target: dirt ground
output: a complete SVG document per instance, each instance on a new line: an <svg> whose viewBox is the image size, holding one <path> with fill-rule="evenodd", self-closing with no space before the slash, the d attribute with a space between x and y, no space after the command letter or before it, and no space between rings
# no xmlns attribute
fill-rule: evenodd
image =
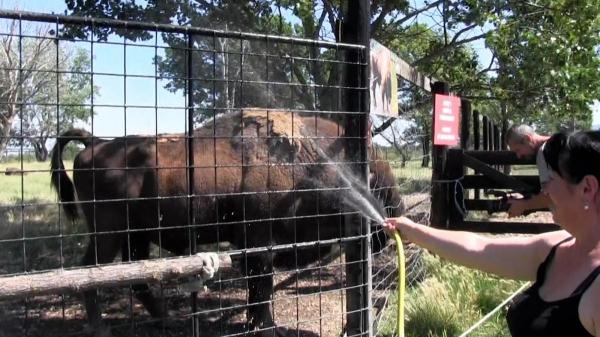
<svg viewBox="0 0 600 337"><path fill-rule="evenodd" d="M336 261L307 275L298 274L294 271L276 273L275 280L278 288L273 299L273 312L278 329L291 336L340 336L345 325L345 313L344 266L343 259L339 257ZM190 296L178 290L177 286L162 286L162 290L154 287L155 293L162 291L169 314L168 320L153 320L136 299L132 299L129 288L107 289L100 292L101 300L104 305L104 321L111 326L113 336L190 336L192 328L191 301ZM40 296L24 301L2 302L0 308L0 336L93 336L85 324L85 312L81 301L74 294L63 296ZM199 328L203 336L229 336L242 335L247 331L245 313L247 300L246 283L241 274L234 271L228 271L220 274L221 281L209 281L205 290L199 292L198 297ZM381 253L377 259L387 268L395 269L395 264L388 264L393 258L393 254Z"/></svg>

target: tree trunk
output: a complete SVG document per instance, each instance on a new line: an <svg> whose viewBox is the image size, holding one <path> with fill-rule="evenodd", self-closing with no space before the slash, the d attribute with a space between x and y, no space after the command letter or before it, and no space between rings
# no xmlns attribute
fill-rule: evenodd
<svg viewBox="0 0 600 337"><path fill-rule="evenodd" d="M8 144L10 140L11 129L14 116L15 107L11 104L7 104L7 111L3 113L0 113L0 153L4 153Z"/></svg>
<svg viewBox="0 0 600 337"><path fill-rule="evenodd" d="M1 125L0 127L0 157L4 154L10 138L9 139L9 134L10 128L7 130L5 130Z"/></svg>
<svg viewBox="0 0 600 337"><path fill-rule="evenodd" d="M430 158L430 154L429 137L427 136L423 136L422 139L422 145L423 155L421 167L429 167Z"/></svg>
<svg viewBox="0 0 600 337"><path fill-rule="evenodd" d="M32 144L34 148L35 157L38 162L43 162L47 160L48 156L48 151L43 141L32 141Z"/></svg>

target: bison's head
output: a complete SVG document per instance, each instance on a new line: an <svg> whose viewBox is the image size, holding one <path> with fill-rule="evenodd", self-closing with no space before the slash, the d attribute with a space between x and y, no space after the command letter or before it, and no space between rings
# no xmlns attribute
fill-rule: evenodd
<svg viewBox="0 0 600 337"><path fill-rule="evenodd" d="M382 207L387 217L397 217L403 215L406 209L401 195L389 163L386 161L376 159L371 161L369 166L370 172L369 181L371 191ZM379 224L374 224L370 231L374 234L372 238L372 252L378 252L386 246L388 237Z"/></svg>

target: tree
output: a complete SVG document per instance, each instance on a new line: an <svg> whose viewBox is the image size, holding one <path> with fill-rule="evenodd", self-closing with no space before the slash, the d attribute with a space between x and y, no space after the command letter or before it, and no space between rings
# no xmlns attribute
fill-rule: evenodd
<svg viewBox="0 0 600 337"><path fill-rule="evenodd" d="M544 122L550 120L569 120L571 125L579 123L588 124L591 115L589 104L597 95L599 24L600 3L595 0L549 0L528 2L505 0L433 0L414 3L404 0L371 0L371 33L373 37L400 55L425 74L451 84L452 91L472 100L475 107L492 105L501 120ZM67 5L72 14L167 23L174 20L183 25L194 23L216 28L226 22L242 24L230 28L264 33L287 34L309 38L327 38L340 42L345 34L344 11L346 0L257 0L241 3L230 1L165 1L149 0L143 5L112 0L101 3L66 0ZM294 73L301 84L314 83L316 88L313 98L302 104L320 107L336 107L326 89L328 84L336 82L340 73L333 68L316 64L311 67L281 68L282 74ZM479 65L478 54L469 46L476 41L484 42L492 55L488 64ZM108 34L132 34L121 29L99 28L95 33L99 38ZM313 59L325 56L323 51L313 48L302 54ZM293 16L302 24L292 26L287 19ZM143 32L130 38L144 38ZM182 73L171 67L170 71Z"/></svg>
<svg viewBox="0 0 600 337"><path fill-rule="evenodd" d="M19 40L19 26L17 21L12 21L7 30L8 34L0 37L0 46L2 53L0 60L1 71L0 78L0 99L3 103L0 107L0 151L4 150L11 139L11 129L16 118L22 114L27 105L22 103L30 102L35 96L39 92L49 85L50 77L44 72L44 65L45 51L52 47L52 39L33 39ZM49 29L37 29L36 36L47 36Z"/></svg>
<svg viewBox="0 0 600 337"><path fill-rule="evenodd" d="M419 135L415 134L418 130L413 123L411 126L409 123L399 123L397 122L385 128L385 132L379 132L378 135L390 146L395 149L397 154L400 156L400 163L402 168L404 168L409 160L411 160L415 146L420 145L422 140ZM382 127L383 119L377 116L372 116L371 119L375 129Z"/></svg>
<svg viewBox="0 0 600 337"><path fill-rule="evenodd" d="M35 29L34 35L42 38L26 38L19 40L18 24L14 20L10 26L10 34L2 37L0 42L4 57L0 59L4 71L0 76L1 100L7 103L0 106L0 131L3 137L0 141L0 152L11 142L15 145L27 145L33 148L37 160L42 161L47 159L48 153L46 141L58 132L69 128L79 121L87 121L91 116L90 109L84 106L91 96L91 84L89 72L90 57L84 51L80 50L74 52L58 45L59 41L53 37L53 32L48 26Z"/></svg>
<svg viewBox="0 0 600 337"><path fill-rule="evenodd" d="M32 103L23 109L21 121L12 126L12 136L17 139L22 139L33 147L36 159L43 162L48 158L47 140L58 132L62 132L75 126L75 122L88 122L91 117L91 109L85 105L91 97L92 93L91 87L90 60L88 53L80 48L73 53L66 48L62 48L60 65L67 71L50 76L54 83L49 83L33 97ZM48 102L56 101L58 96L58 104L48 104ZM94 94L99 90L95 87Z"/></svg>
<svg viewBox="0 0 600 337"><path fill-rule="evenodd" d="M171 78L164 87L171 92L192 90L193 104L197 109L196 121L201 122L217 113L240 107L283 107L295 109L315 109L316 103L310 84L314 82L309 71L310 65L305 62L294 62L291 56L301 59L310 59L310 51L298 46L296 51L291 50L292 46L265 42L196 35L189 37L171 33L162 33L161 38L170 48L166 49L164 57L158 56L155 60L161 77ZM269 1L231 2L220 1L202 2L150 1L144 6L110 0L108 8L98 7L93 3L71 3L66 1L73 14L80 14L167 23L173 19L181 24L227 30L235 30L271 33L275 30L282 35L292 34L292 25L273 15ZM131 31L107 28L98 28L93 32L96 39L105 40L111 34L118 34L134 41L150 39L150 35L143 31ZM79 27L67 26L62 33L66 36L80 38L88 36L89 31ZM187 74L188 56L186 48L191 45L193 49L191 60L193 74ZM297 82L302 85L286 85ZM103 11L110 7L110 13ZM195 79L189 83L190 77ZM280 84L266 84L272 82Z"/></svg>
<svg viewBox="0 0 600 337"><path fill-rule="evenodd" d="M496 28L487 41L497 57L501 70L492 82L492 94L513 108L513 118L517 121L536 121L541 125L555 123L561 120L560 127L568 127L576 120L584 128L591 127L591 102L598 97L600 76L598 70L600 63L597 48L600 43L600 19L600 4L596 1L546 1L541 4L522 2L508 2L503 12L493 16Z"/></svg>

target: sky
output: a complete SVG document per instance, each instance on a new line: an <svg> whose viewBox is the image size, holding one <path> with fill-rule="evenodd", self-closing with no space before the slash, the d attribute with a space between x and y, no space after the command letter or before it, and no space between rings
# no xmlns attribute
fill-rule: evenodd
<svg viewBox="0 0 600 337"><path fill-rule="evenodd" d="M164 55L164 49L159 48L155 51L153 39L142 43L150 46L129 46L94 43L93 59L94 85L100 89L94 99L93 133L99 137L112 137L135 134L147 134L185 132L186 126L185 99L182 92L172 93L163 88L167 80L160 80L155 83L155 67L152 61L155 55ZM0 0L0 9L16 9L35 12L63 14L66 8L65 0ZM84 49L91 55L91 43L87 42L72 43L62 41L61 45L72 48ZM109 42L123 43L124 39L117 37L109 38ZM80 127L92 129L91 123ZM159 38L158 45L163 42ZM155 102L159 107L155 109ZM122 105L128 106L125 110ZM150 78L140 76L150 76Z"/></svg>
<svg viewBox="0 0 600 337"><path fill-rule="evenodd" d="M93 134L100 137L113 137L134 134L147 134L185 132L186 126L185 99L182 92L172 93L163 88L165 81L154 82L155 67L152 61L155 54L155 47L127 46L94 43L93 63L94 85L99 87L99 95L94 98ZM0 9L16 9L35 12L63 14L66 8L65 0L0 0ZM490 56L482 42L476 42L473 47L480 55L481 64L489 64ZM600 125L600 103L594 104L593 123L594 127ZM82 48L90 52L90 43L73 43L63 42L63 44L70 44L69 48ZM122 38L114 37L108 41L123 42ZM156 55L163 55L164 50L159 47ZM135 77L136 75L146 75L152 78ZM153 45L154 39L143 43ZM90 125L80 125L88 129L93 127ZM162 42L159 36L158 43ZM111 107L100 105L112 105Z"/></svg>

